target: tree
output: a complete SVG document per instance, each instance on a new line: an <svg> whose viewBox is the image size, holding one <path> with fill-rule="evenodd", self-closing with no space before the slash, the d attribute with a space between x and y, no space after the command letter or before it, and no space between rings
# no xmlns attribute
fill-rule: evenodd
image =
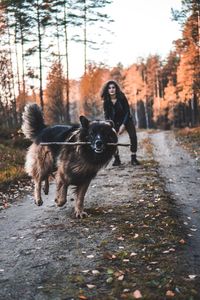
<svg viewBox="0 0 200 300"><path fill-rule="evenodd" d="M95 35L94 37L94 32L92 38L89 38L88 30L88 26L90 26L90 28L95 25L99 24L108 23L113 21L107 14L102 12L101 10L107 6L107 5L112 3L112 0L75 0L73 3L74 12L74 16L75 16L74 20L78 20L78 23L82 25L83 29L83 33L82 37L78 36L73 39L78 42L83 42L84 48L84 73L86 73L86 69L88 64L88 57L87 52L88 46L91 48L95 49L99 49L98 45L99 41L97 40L97 36L96 32L98 32L97 28L95 31ZM105 28L101 27L100 27L101 31Z"/></svg>
<svg viewBox="0 0 200 300"><path fill-rule="evenodd" d="M1 50L0 53L0 109L0 114L1 120L0 125L6 128L12 128L17 126L16 102L15 100L16 100L13 94L13 75L12 71L11 62L9 58L8 59L8 54L6 50Z"/></svg>
<svg viewBox="0 0 200 300"><path fill-rule="evenodd" d="M177 45L180 55L180 64L177 73L178 87L179 93L179 97L184 104L185 110L184 115L186 115L185 122L189 125L193 126L200 122L200 105L199 101L200 93L200 40L200 4L199 0L183 0L182 3L182 10L173 12L175 17L173 18L182 23L183 31L183 35L182 39L178 41Z"/></svg>
<svg viewBox="0 0 200 300"><path fill-rule="evenodd" d="M103 117L103 113L102 102L100 98L100 90L104 82L104 78L106 71L105 67L102 65L98 66L94 64L89 64L87 67L87 72L82 76L80 84L80 91L82 106L82 110L85 115L91 118L96 118Z"/></svg>
<svg viewBox="0 0 200 300"><path fill-rule="evenodd" d="M47 78L46 99L46 106L45 113L47 120L49 124L56 124L65 123L66 121L66 109L65 109L63 93L64 89L64 80L63 73L61 65L59 61L55 61L52 66Z"/></svg>

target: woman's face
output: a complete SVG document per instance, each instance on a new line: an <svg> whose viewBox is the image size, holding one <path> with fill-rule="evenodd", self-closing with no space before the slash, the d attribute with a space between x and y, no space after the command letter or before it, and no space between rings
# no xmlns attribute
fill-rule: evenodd
<svg viewBox="0 0 200 300"><path fill-rule="evenodd" d="M114 84L109 84L108 87L108 93L111 97L112 96L116 94L116 88Z"/></svg>

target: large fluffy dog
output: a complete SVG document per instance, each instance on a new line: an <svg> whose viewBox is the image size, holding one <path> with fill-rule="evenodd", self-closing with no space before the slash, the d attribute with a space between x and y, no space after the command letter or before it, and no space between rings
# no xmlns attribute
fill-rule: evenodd
<svg viewBox="0 0 200 300"><path fill-rule="evenodd" d="M117 135L113 127L112 122L106 121L89 121L85 116L80 116L80 126L66 126L58 125L49 127L45 125L41 109L35 104L26 105L23 117L23 121L22 130L26 137L33 141L27 153L25 168L27 172L34 180L34 194L36 205L42 205L41 190L42 181L45 181L44 192L48 195L49 185L48 178L52 173L56 171L56 178L57 188L55 200L58 206L62 206L66 203L67 197L67 190L69 185L74 185L76 188L75 211L76 217L82 217L87 214L83 210L83 206L84 198L90 183L100 169L110 161L116 150L116 146L107 145L107 143L117 143ZM89 144L83 145L50 145L44 146L39 143L56 142L65 142L63 141L78 142L86 142Z"/></svg>

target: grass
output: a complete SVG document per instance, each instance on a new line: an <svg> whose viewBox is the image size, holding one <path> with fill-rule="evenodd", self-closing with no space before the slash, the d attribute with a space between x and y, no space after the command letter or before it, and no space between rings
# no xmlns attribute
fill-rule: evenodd
<svg viewBox="0 0 200 300"><path fill-rule="evenodd" d="M24 168L24 164L25 150L24 150L17 148L12 148L8 145L0 144L0 186L2 186L14 181L18 180L24 177L25 175Z"/></svg>

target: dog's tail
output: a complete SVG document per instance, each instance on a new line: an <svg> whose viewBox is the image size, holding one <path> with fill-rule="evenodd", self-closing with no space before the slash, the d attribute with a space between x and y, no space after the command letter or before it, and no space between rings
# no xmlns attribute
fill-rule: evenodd
<svg viewBox="0 0 200 300"><path fill-rule="evenodd" d="M41 108L36 104L26 104L24 112L22 116L23 121L22 126L22 130L24 134L26 137L27 138L33 141L35 139L42 129L44 129L46 126L44 122L43 114Z"/></svg>

